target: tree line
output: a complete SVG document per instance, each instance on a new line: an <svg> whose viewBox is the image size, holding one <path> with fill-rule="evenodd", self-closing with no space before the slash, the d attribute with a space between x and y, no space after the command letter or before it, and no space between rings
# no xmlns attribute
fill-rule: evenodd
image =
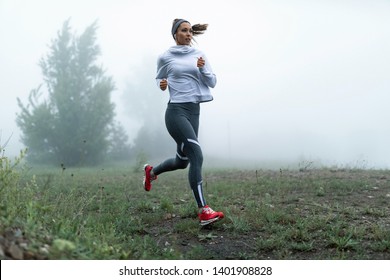
<svg viewBox="0 0 390 280"><path fill-rule="evenodd" d="M115 160L128 159L136 156L136 152L148 154L145 150L148 142L155 143L159 136L149 131L145 122L133 146L129 144L129 138L122 124L115 120L115 106L111 100L111 94L115 89L115 84L112 77L108 76L102 65L98 64L101 51L97 41L97 21L88 26L82 34L78 35L72 31L69 20L67 20L50 44L48 54L40 59L39 64L43 77L43 83L31 91L26 104L17 99L20 110L17 114L16 122L22 133L21 140L28 150L27 159L32 162L39 163L60 163L67 166L99 164L108 159ZM148 135L148 137L142 137L141 133Z"/></svg>

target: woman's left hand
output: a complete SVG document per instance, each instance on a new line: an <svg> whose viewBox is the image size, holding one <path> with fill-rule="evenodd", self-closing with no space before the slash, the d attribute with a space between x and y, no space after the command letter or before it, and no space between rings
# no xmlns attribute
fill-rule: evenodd
<svg viewBox="0 0 390 280"><path fill-rule="evenodd" d="M198 68L202 68L205 64L205 60L201 57L199 58L198 58L197 62L197 66Z"/></svg>

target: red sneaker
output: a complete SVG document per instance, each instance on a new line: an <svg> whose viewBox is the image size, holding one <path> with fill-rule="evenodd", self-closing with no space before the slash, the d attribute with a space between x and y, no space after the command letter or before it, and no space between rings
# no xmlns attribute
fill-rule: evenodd
<svg viewBox="0 0 390 280"><path fill-rule="evenodd" d="M144 171L145 173L143 181L143 184L145 191L150 191L152 187L151 181L152 183L152 181L157 179L157 176L151 176L151 171L153 168L154 167L148 164L145 164L144 167Z"/></svg>
<svg viewBox="0 0 390 280"><path fill-rule="evenodd" d="M224 218L224 216L223 212L217 212L213 210L207 205L204 207L203 207L201 211L198 215L200 221L200 225L203 226L213 223L223 218Z"/></svg>

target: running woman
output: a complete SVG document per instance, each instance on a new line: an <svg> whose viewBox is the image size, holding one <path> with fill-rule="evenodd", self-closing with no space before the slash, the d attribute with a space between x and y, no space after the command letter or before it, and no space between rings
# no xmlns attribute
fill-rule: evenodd
<svg viewBox="0 0 390 280"><path fill-rule="evenodd" d="M214 100L208 88L214 88L216 84L216 77L204 53L192 47L193 36L201 35L207 30L208 24L197 24L192 26L189 21L182 19L174 19L171 32L176 45L169 48L166 52L159 56L157 63L157 74L156 78L158 86L164 91L168 88L170 97L165 116L165 122L168 131L177 144L176 156L166 160L154 167L148 164L144 166L145 175L143 184L146 191L150 191L152 187L152 181L156 180L158 175L166 172L185 168L190 165L188 174L189 182L191 188L199 209L198 216L202 226L218 221L224 217L223 213L212 210L207 204L203 192L202 170L203 158L202 150L198 141L198 134L200 110L200 103Z"/></svg>

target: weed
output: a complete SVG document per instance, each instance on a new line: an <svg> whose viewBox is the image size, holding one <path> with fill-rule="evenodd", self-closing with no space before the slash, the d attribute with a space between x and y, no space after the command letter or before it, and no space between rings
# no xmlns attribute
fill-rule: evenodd
<svg viewBox="0 0 390 280"><path fill-rule="evenodd" d="M196 235L199 231L199 226L197 222L194 221L196 220L190 219L182 219L175 224L174 228L177 233L187 234Z"/></svg>
<svg viewBox="0 0 390 280"><path fill-rule="evenodd" d="M177 211L179 216L183 218L196 218L197 216L197 210L194 204L190 203L185 203L187 204L182 205L177 209L175 210Z"/></svg>
<svg viewBox="0 0 390 280"><path fill-rule="evenodd" d="M321 197L324 196L325 196L325 191L323 187L321 186L317 188L316 191L316 195Z"/></svg>
<svg viewBox="0 0 390 280"><path fill-rule="evenodd" d="M138 259L173 259L177 258L174 251L169 248L164 247L164 248L159 247L153 239L149 236L142 237L138 236L131 240L129 251L131 258Z"/></svg>
<svg viewBox="0 0 390 280"><path fill-rule="evenodd" d="M277 236L270 236L270 237L265 239L261 238L256 241L256 248L258 251L262 251L269 252L276 250L279 248L283 248L286 244L286 242L284 239Z"/></svg>
<svg viewBox="0 0 390 280"><path fill-rule="evenodd" d="M204 234L198 234L198 240L201 241L205 241L212 240L218 237L219 236L215 235L211 232L210 233Z"/></svg>
<svg viewBox="0 0 390 280"><path fill-rule="evenodd" d="M348 249L355 249L356 245L358 245L358 242L352 239L353 234L351 233L347 234L349 235L340 236L336 235L337 236L330 236L330 246L335 248L340 251L344 251Z"/></svg>
<svg viewBox="0 0 390 280"><path fill-rule="evenodd" d="M364 209L364 213L362 214L368 215L372 215L374 217L379 217L377 218L386 217L388 214L385 209L382 209L374 207L365 207Z"/></svg>
<svg viewBox="0 0 390 280"><path fill-rule="evenodd" d="M174 207L172 201L167 198L164 197L164 199L163 197L160 203L161 203L161 209L162 209L168 213L173 213Z"/></svg>
<svg viewBox="0 0 390 280"><path fill-rule="evenodd" d="M185 258L188 259L200 260L203 259L211 259L212 257L212 255L201 245L199 244L194 246L185 254Z"/></svg>
<svg viewBox="0 0 390 280"><path fill-rule="evenodd" d="M290 246L291 249L297 251L304 252L308 252L314 250L314 241L310 241L312 242L301 242L299 243L293 242Z"/></svg>
<svg viewBox="0 0 390 280"><path fill-rule="evenodd" d="M251 226L249 222L243 217L236 215L233 214L228 212L227 214L228 220L229 218L230 223L225 225L225 229L226 228L232 231L240 234L243 233L248 232L251 230Z"/></svg>
<svg viewBox="0 0 390 280"><path fill-rule="evenodd" d="M372 247L373 250L379 252L390 252L390 240L382 240L373 244Z"/></svg>
<svg viewBox="0 0 390 280"><path fill-rule="evenodd" d="M135 206L135 210L139 212L154 212L156 209L156 207L152 205L152 203L150 201L146 200L140 200Z"/></svg>

